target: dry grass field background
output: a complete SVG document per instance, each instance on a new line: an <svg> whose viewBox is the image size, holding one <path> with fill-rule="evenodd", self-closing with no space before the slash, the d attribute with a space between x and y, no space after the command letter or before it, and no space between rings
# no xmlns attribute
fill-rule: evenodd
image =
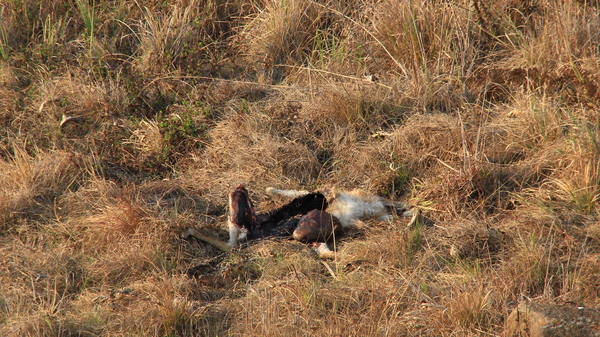
<svg viewBox="0 0 600 337"><path fill-rule="evenodd" d="M180 1L8 0L0 3L0 336L502 336L506 317L520 302L558 303L600 308L600 112L600 6L597 0L503 0L410 1L388 0L192 0ZM337 259L322 262L305 244L283 240L263 241L226 254L201 242L178 238L184 228L194 226L205 234L226 240L227 193L243 182L262 212L278 204L264 193L264 187L315 189L331 185L343 189L357 188L418 207L433 224L407 227L408 219L399 217L389 224L370 220L336 242Z"/></svg>

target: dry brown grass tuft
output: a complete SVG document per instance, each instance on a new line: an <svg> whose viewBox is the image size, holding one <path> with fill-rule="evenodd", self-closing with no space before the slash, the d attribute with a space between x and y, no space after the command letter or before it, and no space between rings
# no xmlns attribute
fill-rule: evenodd
<svg viewBox="0 0 600 337"><path fill-rule="evenodd" d="M262 335L295 335L316 334L370 335L377 331L391 333L398 327L393 319L402 308L403 291L394 286L394 277L389 274L379 274L380 280L374 284L368 281L371 277L375 277L370 270L361 270L347 271L343 264L332 263L331 267L337 279L331 279L330 272L320 263L311 259L307 259L305 254L283 250L279 247L274 247L276 251L271 251L264 260L262 278L249 289L245 297L239 301L246 315L242 320L235 323L232 328L235 333L245 332ZM307 314L312 319L302 319ZM290 302L296 303L290 306Z"/></svg>
<svg viewBox="0 0 600 337"><path fill-rule="evenodd" d="M475 334L489 329L494 324L499 322L493 322L493 292L482 285L471 285L459 290L451 296L448 305L447 319L461 327L462 333L466 334L470 333Z"/></svg>
<svg viewBox="0 0 600 337"><path fill-rule="evenodd" d="M212 72L217 64L223 62L221 55L227 53L221 41L229 37L241 18L250 14L254 5L243 1L232 1L216 2L191 0L193 1L178 1L169 6L154 4L142 8L143 15L135 25L137 29L134 33L139 40L139 57L135 62L136 68L143 72L155 72L166 73L176 70L183 70L193 72Z"/></svg>
<svg viewBox="0 0 600 337"><path fill-rule="evenodd" d="M82 74L82 77L77 76L61 78L49 78L39 83L39 91L37 100L33 103L37 106L37 112L43 115L47 118L59 122L62 115L83 117L92 123L97 122L119 115L120 105L126 101L125 94L119 86L110 80L104 83L100 82L91 81Z"/></svg>
<svg viewBox="0 0 600 337"><path fill-rule="evenodd" d="M13 144L11 153L7 159L0 162L1 182L3 186L0 211L1 216L2 230L6 230L19 223L21 219L42 219L46 221L56 218L56 201L64 193L77 186L79 180L85 176L84 165L81 158L71 153L59 151L49 152L40 151L34 155L29 154L25 147L19 144Z"/></svg>
<svg viewBox="0 0 600 337"><path fill-rule="evenodd" d="M262 189L270 184L276 184L279 176L287 176L290 182L306 184L311 184L319 173L318 162L314 154L307 146L293 139L287 139L277 134L276 130L269 130L268 116L257 113L253 114L234 112L231 118L218 124L210 133L210 138L214 140L211 147L207 149L204 155L208 163L205 168L221 177L215 180L226 179L232 185L237 182L257 183L256 188ZM206 177L212 181L215 177Z"/></svg>
<svg viewBox="0 0 600 337"><path fill-rule="evenodd" d="M242 30L240 34L240 41L253 62L257 62L256 67L258 71L258 83L276 83L282 80L286 72L285 64L303 64L307 62L317 61L327 47L325 45L334 43L339 34L336 30L336 24L341 19L328 12L326 7L308 0L292 0L284 2L269 2L257 4L256 12Z"/></svg>

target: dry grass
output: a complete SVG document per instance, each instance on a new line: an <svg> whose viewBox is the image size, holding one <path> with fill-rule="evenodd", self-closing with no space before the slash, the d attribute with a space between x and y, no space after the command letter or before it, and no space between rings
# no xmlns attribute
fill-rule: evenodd
<svg viewBox="0 0 600 337"><path fill-rule="evenodd" d="M600 184L599 107L600 10L595 2L575 1L324 1L193 0L170 3L155 1L76 1L77 6L58 0L43 3L20 0L0 4L0 256L0 334L10 336L178 336L217 335L304 336L398 336L502 335L505 317L521 302L574 303L592 308L600 306ZM208 235L226 240L226 194L239 183L245 183L261 212L284 202L264 195L264 187L361 189L417 206L435 225L406 227L408 220L398 217L389 224L368 220L336 242L336 259L322 263L304 244L281 240L265 241L225 254L199 242L178 239L183 228L193 226ZM62 116L78 118L61 126Z"/></svg>

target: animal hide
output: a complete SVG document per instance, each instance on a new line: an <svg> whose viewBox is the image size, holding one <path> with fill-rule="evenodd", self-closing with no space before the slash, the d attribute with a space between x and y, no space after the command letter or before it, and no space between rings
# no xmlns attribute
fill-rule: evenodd
<svg viewBox="0 0 600 337"><path fill-rule="evenodd" d="M411 216L406 204L401 202L389 200L378 196L372 195L360 190L354 190L349 192L333 191L329 204L329 208L324 209L340 221L342 227L351 227L356 225L358 220L369 217L377 219L381 221L389 221L393 219L392 213L403 212L402 215L407 216ZM270 194L277 194L287 196L294 196L301 195L306 191L282 190L267 187L266 191Z"/></svg>
<svg viewBox="0 0 600 337"><path fill-rule="evenodd" d="M241 183L229 196L229 211L228 224L230 237L228 245L232 247L237 246L239 241L256 239L275 236L291 236L298 225L302 216L314 210L324 210L329 206L323 194L319 193L310 193L297 197L287 204L283 206L264 214L256 215L252 201L249 199L248 192Z"/></svg>

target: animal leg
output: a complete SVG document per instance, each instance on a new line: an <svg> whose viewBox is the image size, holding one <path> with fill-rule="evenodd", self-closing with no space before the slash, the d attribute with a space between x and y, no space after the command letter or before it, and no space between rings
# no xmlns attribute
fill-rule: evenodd
<svg viewBox="0 0 600 337"><path fill-rule="evenodd" d="M229 206L228 225L230 237L229 244L232 247L236 246L240 240L245 240L248 234L248 231L255 226L257 220L253 204L249 197L248 192L241 183L234 191L229 194Z"/></svg>
<svg viewBox="0 0 600 337"><path fill-rule="evenodd" d="M295 198L301 196L303 196L309 194L310 192L302 190L284 190L278 189L271 187L267 187L266 189L266 193L272 195L282 195L288 197Z"/></svg>
<svg viewBox="0 0 600 337"><path fill-rule="evenodd" d="M231 246L226 243L222 241L205 235L193 228L188 228L182 233L181 237L185 239L189 238L191 236L197 239L207 243L223 251L227 252L231 250Z"/></svg>
<svg viewBox="0 0 600 337"><path fill-rule="evenodd" d="M383 215L382 215L377 218L379 221L383 221L390 222L393 220L393 216L389 214L385 214Z"/></svg>
<svg viewBox="0 0 600 337"><path fill-rule="evenodd" d="M228 221L229 236L229 240L227 244L231 247L235 247L238 245L239 241L243 241L247 238L248 230L248 229L241 227L230 221Z"/></svg>
<svg viewBox="0 0 600 337"><path fill-rule="evenodd" d="M335 259L335 252L329 249L328 245L324 242L313 242L311 245L313 249L318 255L320 258L327 259Z"/></svg>

